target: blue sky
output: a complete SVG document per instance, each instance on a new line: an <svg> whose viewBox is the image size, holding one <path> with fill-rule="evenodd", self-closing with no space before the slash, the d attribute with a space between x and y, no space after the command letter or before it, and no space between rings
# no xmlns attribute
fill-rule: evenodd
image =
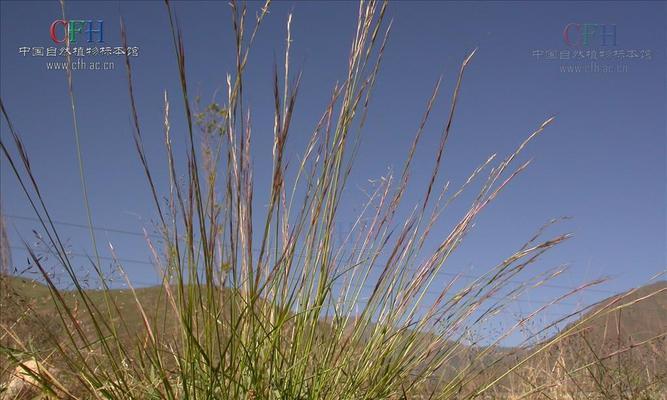
<svg viewBox="0 0 667 400"><path fill-rule="evenodd" d="M553 283L569 287L600 276L612 277L598 292L587 292L554 311L563 312L645 282L666 268L666 120L665 40L667 15L665 2L498 2L394 2L388 7L393 26L358 158L345 199L347 216L360 204L368 180L400 168L436 79L443 73L441 93L417 156L414 177L417 188L429 173L460 63L472 49L479 48L466 74L444 166L444 176L458 184L491 153L507 154L550 115L558 115L555 123L528 148L522 159L534 158L533 164L483 216L447 268L451 272L480 273L517 248L548 218L563 216L573 217L550 233L571 232L576 236L534 267L536 272L567 262L571 270ZM65 73L46 69L46 57L21 56L19 47L52 47L48 26L61 15L58 2L1 2L1 97L31 156L34 170L56 221L85 224ZM286 16L293 11L293 67L304 72L288 154L295 160L326 104L334 83L343 79L356 16L356 2L277 2L261 29L249 61L247 94L254 120L254 162L257 184L265 187L269 177L262 174L270 164L272 111L271 77L274 59L284 50ZM75 71L74 82L83 152L95 226L138 232L156 217L133 144L128 96L122 57L117 57L114 71ZM103 19L107 46L120 45L119 16L125 17L130 45L139 47L139 54L133 61L138 108L149 157L163 188L166 181L162 140L162 99L165 89L172 99L173 131L177 140L184 140L185 126L180 107L179 87L166 10L162 2L76 2L67 4L69 18ZM175 3L176 13L184 30L189 86L205 100L224 87L226 74L233 66L233 44L227 3L193 2ZM570 23L616 26L616 46L603 47L595 41L582 50L649 51L651 57L603 60L549 60L535 51L574 51L563 40L563 29ZM31 213L3 157L1 177L2 206L9 219L12 246L20 246L19 234L32 242L31 229L36 226ZM139 283L152 283L155 278L142 237L100 229L98 240L113 243L120 257L143 263L125 263L131 277ZM72 226L60 226L74 253L92 254L87 230ZM532 293L514 307L528 309L563 292L553 286ZM612 72L567 72L569 67L591 63L620 69ZM18 267L25 265L25 254L15 247L13 258ZM419 201L420 191L411 191L407 203ZM1 125L3 142L10 138L4 119ZM447 234L447 216L439 236ZM451 219L464 209L453 207Z"/></svg>

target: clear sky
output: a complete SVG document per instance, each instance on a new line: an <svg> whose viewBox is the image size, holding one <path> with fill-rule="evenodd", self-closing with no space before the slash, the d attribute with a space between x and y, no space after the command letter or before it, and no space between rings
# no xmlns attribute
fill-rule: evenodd
<svg viewBox="0 0 667 400"><path fill-rule="evenodd" d="M418 185L429 172L460 63L473 48L479 49L467 71L444 168L446 178L459 183L492 152L507 153L549 116L557 114L557 120L525 153L523 159L534 158L534 163L483 216L447 268L449 272L480 273L519 247L542 223L555 216L574 217L551 232L573 232L575 237L535 266L535 272L567 262L571 270L554 284L568 287L603 275L612 279L596 292L587 292L555 311L571 310L576 302L587 303L643 283L666 268L666 69L665 54L667 14L665 2L497 2L392 2L388 10L393 26L358 158L346 196L345 213L351 214L363 199L362 190L370 179L400 168L435 80L444 73L441 95L417 155L414 177ZM20 54L20 47L50 47L49 26L60 17L59 2L1 2L1 96L31 155L34 169L56 220L74 224L86 224L80 185L65 72L46 69L52 58ZM94 220L101 243L112 242L121 258L142 262L125 263L134 281L149 285L155 278L143 238L108 229L138 232L156 216L132 141L128 95L122 56L97 57L116 64L113 70L73 72L82 146ZM304 73L288 154L295 160L326 104L334 83L343 79L356 16L356 2L277 2L261 29L249 62L247 96L254 118L254 165L258 188L267 186L272 140L272 60L284 52L286 15L293 10L293 61ZM125 17L130 45L139 47L139 55L133 59L137 105L150 160L163 187L166 180L162 138L162 91L178 100L179 87L166 10L162 2L72 2L67 5L69 18L103 20L106 46L120 45L119 16ZM233 66L233 43L227 2L187 2L174 5L185 36L189 86L205 100L224 87L226 74ZM25 266L19 235L32 242L33 220L16 218L33 216L3 156L1 177L2 209L8 216L15 265ZM574 40L584 24L616 30L615 43L602 44L598 35L578 48L565 44L562 31L572 22ZM60 225L74 253L91 254L90 240L85 229ZM528 309L564 291L551 286L532 293L514 307ZM172 126L178 141L184 139L185 127L178 101L173 101ZM605 59L591 59L590 50L611 55ZM3 142L10 138L4 119L1 125ZM405 198L409 204L420 200L419 191ZM447 234L447 217L439 236ZM251 2L251 14L259 6Z"/></svg>

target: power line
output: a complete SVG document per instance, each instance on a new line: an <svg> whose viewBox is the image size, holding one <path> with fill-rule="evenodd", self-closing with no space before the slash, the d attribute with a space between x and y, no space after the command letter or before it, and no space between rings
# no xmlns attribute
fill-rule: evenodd
<svg viewBox="0 0 667 400"><path fill-rule="evenodd" d="M97 225L92 227L93 230L144 237L147 235L143 233L120 229L102 226ZM450 272L443 270L439 270L435 275L440 275L452 277L461 277L474 280L482 278L482 276L470 274ZM84 229L89 229L88 225L69 222L58 220L51 220L54 224ZM565 290L576 290L579 288L569 286L550 283L544 283L539 286L549 288ZM40 222L39 218L10 214L5 214L6 217L14 219L30 221ZM618 293L610 290L594 288L586 288L586 292L592 292L612 295ZM141 264L153 265L153 263L144 261L125 259L115 259L117 261ZM71 255L81 257L88 257L88 255L78 253L70 253ZM520 284L525 283L517 280L509 280L508 283ZM160 235L148 234L149 237L158 238L162 238ZM101 259L114 260L112 257L100 257ZM253 252L258 253L259 249L254 249Z"/></svg>
<svg viewBox="0 0 667 400"><path fill-rule="evenodd" d="M549 305L549 304L565 306L577 306L573 303L542 301L544 300L530 300L514 298L510 301L515 302L533 304L538 304ZM129 263L149 265L153 266L154 264L150 262L141 260L101 256L98 258L105 260L124 263ZM89 255L83 253L67 252L67 256L75 257L90 258ZM30 248L23 246L18 246L12 245L10 248L23 251L27 253ZM374 286L370 283L366 283L360 287L366 290L371 290ZM439 295L440 293L435 290L428 290L424 293L432 295ZM505 298L494 296L489 296L490 299L501 300L505 299ZM358 286L353 288L359 288Z"/></svg>
<svg viewBox="0 0 667 400"><path fill-rule="evenodd" d="M110 232L130 235L144 237L146 236L144 233L137 232L115 228L111 228L97 225L92 227L93 230ZM69 222L64 221L60 220L52 220L53 223L58 225L67 226L85 229L91 229L88 225ZM6 217L13 219L34 221L37 222L41 222L39 218L9 214L5 214ZM147 236L151 237L158 238L162 238L158 235L152 234L147 234Z"/></svg>
<svg viewBox="0 0 667 400"><path fill-rule="evenodd" d="M134 259L118 258L103 256L98 257L104 260L120 262L133 263L137 264L154 265L153 263L146 261L138 260ZM90 256L83 253L69 252L69 250L66 254L71 257L75 257L90 258ZM23 251L27 253L30 249L25 246L21 246L11 245L10 248Z"/></svg>

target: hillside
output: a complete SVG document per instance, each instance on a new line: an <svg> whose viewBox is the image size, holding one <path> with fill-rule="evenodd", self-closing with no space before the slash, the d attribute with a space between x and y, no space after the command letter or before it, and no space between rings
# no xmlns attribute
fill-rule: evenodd
<svg viewBox="0 0 667 400"><path fill-rule="evenodd" d="M636 371L643 369L661 377L666 374L664 363L660 361L667 352L667 343L664 336L667 332L667 282L661 281L629 292L610 297L592 307L582 318L574 333L530 364L533 370L554 370L555 366L566 366L571 369L581 368L593 360L620 353L622 357L626 371ZM46 356L53 351L53 339L62 340L66 335L52 301L48 287L35 281L17 277L1 277L0 282L0 326L9 327L25 346ZM124 323L120 338L128 348L136 348L145 337L143 320L132 291L117 289L108 293L119 309L111 313L113 319L118 321L121 315ZM163 325L163 332L168 332L178 324L173 313L170 309L163 287L149 287L136 290L136 295L146 311L149 321ZM83 328L91 332L93 328L78 296L71 292L63 292L68 304L72 305ZM442 370L445 375L455 373L468 357L473 357L482 349L460 348L461 352L452 357L448 365ZM95 306L105 310L105 292L90 289L87 293ZM527 349L502 348L501 352L517 356L526 355ZM331 330L330 322L321 321L322 335ZM0 346L15 346L5 335L0 342ZM0 367L0 382L10 372ZM648 340L649 345L634 349L634 345ZM497 358L490 354L487 362ZM229 296L229 292L224 291L222 295ZM428 332L417 334L427 336ZM662 335L661 339L653 340ZM4 362L1 354L0 361Z"/></svg>
<svg viewBox="0 0 667 400"><path fill-rule="evenodd" d="M588 334L599 342L611 343L619 341L626 344L641 342L667 332L667 281L660 281L619 295L608 298L601 302L585 315L583 319L592 318L584 326L589 332ZM619 308L616 312L604 312L604 307ZM595 316L596 312L602 315Z"/></svg>
<svg viewBox="0 0 667 400"><path fill-rule="evenodd" d="M588 338L596 343L616 343L620 341L627 344L641 342L667 332L667 281L660 281L619 295L612 296L600 302L583 315L580 321L586 321L579 327L578 332L585 332ZM55 323L56 316L48 287L36 281L20 277L0 277L2 301L0 307L2 321L19 321L18 327L28 323L25 319L28 308L36 311L46 323ZM127 289L118 289L110 291L129 328L142 329L141 318L132 292ZM153 312L150 316L154 318L158 315L163 315L166 298L162 287L149 287L136 290L136 294L145 309ZM104 295L101 291L88 290L91 299L100 307L104 304ZM605 311L606 307L615 308L613 312ZM37 334L38 330L30 330L31 335ZM70 294L74 300L73 292L64 292ZM154 313L161 308L162 312Z"/></svg>

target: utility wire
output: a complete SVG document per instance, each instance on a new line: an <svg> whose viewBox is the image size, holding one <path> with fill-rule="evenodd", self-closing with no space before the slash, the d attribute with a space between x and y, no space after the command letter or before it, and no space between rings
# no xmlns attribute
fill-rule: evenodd
<svg viewBox="0 0 667 400"><path fill-rule="evenodd" d="M93 226L94 230L144 237L144 233L102 226ZM481 276L470 274L450 272L443 270L439 270L435 275L439 275L451 277L460 277L473 280L481 278ZM89 225L75 223L59 220L52 220L57 225L67 226L84 229L89 229ZM578 288L564 285L549 283L545 283L539 286L549 288L567 290L575 290ZM19 220L40 222L38 218L11 214L4 214L8 218ZM610 290L595 288L585 288L587 292L613 295L618 293ZM153 265L153 263L145 261L126 259L115 259L118 261L139 264ZM79 253L69 253L70 255L80 257L88 257L88 255ZM161 235L152 234L148 234L149 237L156 238L161 238ZM524 283L516 280L510 280L509 283L519 284ZM110 257L100 257L100 259L111 260L115 260ZM253 252L257 253L259 249L254 249Z"/></svg>

